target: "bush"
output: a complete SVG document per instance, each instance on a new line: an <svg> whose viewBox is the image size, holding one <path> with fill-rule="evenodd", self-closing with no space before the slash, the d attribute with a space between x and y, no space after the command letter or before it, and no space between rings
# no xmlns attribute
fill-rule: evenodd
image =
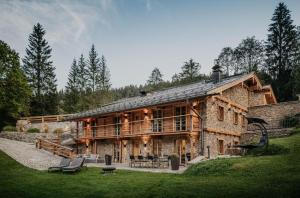
<svg viewBox="0 0 300 198"><path fill-rule="evenodd" d="M17 131L17 130L15 126L6 125L8 126L3 127L2 131L8 131L13 132Z"/></svg>
<svg viewBox="0 0 300 198"><path fill-rule="evenodd" d="M267 146L269 147L263 146L265 147L260 147L253 149L248 152L249 155L261 156L262 155L273 155L282 154L286 154L290 152L290 149L285 147L281 145L273 144L271 144Z"/></svg>
<svg viewBox="0 0 300 198"><path fill-rule="evenodd" d="M29 133L40 133L40 130L37 128L30 128L26 131Z"/></svg>
<svg viewBox="0 0 300 198"><path fill-rule="evenodd" d="M234 163L232 159L214 159L216 160L211 160L204 162L200 162L202 163L195 164L188 168L188 169L185 173L189 175L223 175L229 172L232 168L233 163Z"/></svg>

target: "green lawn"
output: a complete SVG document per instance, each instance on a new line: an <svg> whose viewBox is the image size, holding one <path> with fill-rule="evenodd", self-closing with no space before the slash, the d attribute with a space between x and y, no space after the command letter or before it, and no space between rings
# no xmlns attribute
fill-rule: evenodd
<svg viewBox="0 0 300 198"><path fill-rule="evenodd" d="M271 139L271 144L282 145L290 149L290 153L280 155L253 157L255 156L249 156L238 158L214 160L191 167L185 174L181 175L148 173L125 171L118 171L113 175L104 175L100 174L100 170L96 168L89 168L76 174L46 173L48 172L33 170L20 165L2 152L0 152L0 193L1 197L39 197L41 198L50 197L54 198L59 197L139 197L145 198L148 197L300 197L300 132L289 137L283 138Z"/></svg>

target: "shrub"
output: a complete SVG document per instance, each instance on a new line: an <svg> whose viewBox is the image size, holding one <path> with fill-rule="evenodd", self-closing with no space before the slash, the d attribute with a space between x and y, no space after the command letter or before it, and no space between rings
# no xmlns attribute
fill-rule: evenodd
<svg viewBox="0 0 300 198"><path fill-rule="evenodd" d="M29 133L40 133L40 130L37 128L30 128L26 131Z"/></svg>
<svg viewBox="0 0 300 198"><path fill-rule="evenodd" d="M285 147L281 145L273 144L271 144L267 146L269 147L263 146L265 147L260 147L253 149L248 152L248 154L257 156L266 155L273 155L282 154L286 154L290 152L290 149Z"/></svg>
<svg viewBox="0 0 300 198"><path fill-rule="evenodd" d="M6 125L8 126L3 127L2 131L11 131L9 132L17 131L16 127L14 126Z"/></svg>
<svg viewBox="0 0 300 198"><path fill-rule="evenodd" d="M234 163L232 159L214 159L216 160L211 160L204 162L200 162L202 163L195 164L188 168L188 169L185 173L189 175L209 175L207 174L214 175L223 175L229 172L232 168L232 166Z"/></svg>

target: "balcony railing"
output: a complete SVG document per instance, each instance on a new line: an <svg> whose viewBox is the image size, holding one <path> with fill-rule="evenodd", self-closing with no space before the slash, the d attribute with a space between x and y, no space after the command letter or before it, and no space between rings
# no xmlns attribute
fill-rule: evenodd
<svg viewBox="0 0 300 198"><path fill-rule="evenodd" d="M174 116L151 119L147 118L143 120L129 121L126 119L121 123L101 125L95 126L84 127L84 137L89 138L97 138L118 137L122 137L139 135L152 134L164 134L188 132L195 131L199 130L199 126L198 122L194 122L192 118L197 116L187 114L186 115Z"/></svg>

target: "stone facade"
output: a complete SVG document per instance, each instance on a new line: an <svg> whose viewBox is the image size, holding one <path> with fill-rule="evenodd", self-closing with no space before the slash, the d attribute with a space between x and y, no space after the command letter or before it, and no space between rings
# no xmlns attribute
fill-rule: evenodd
<svg viewBox="0 0 300 198"><path fill-rule="evenodd" d="M208 150L207 146L209 146L210 152L210 157L215 157L218 155L228 154L227 149L232 147L233 145L238 144L239 144L240 140L240 137L236 136L226 135L214 133L205 133L205 145L204 156L208 156ZM223 147L223 149L219 148L222 147Z"/></svg>

